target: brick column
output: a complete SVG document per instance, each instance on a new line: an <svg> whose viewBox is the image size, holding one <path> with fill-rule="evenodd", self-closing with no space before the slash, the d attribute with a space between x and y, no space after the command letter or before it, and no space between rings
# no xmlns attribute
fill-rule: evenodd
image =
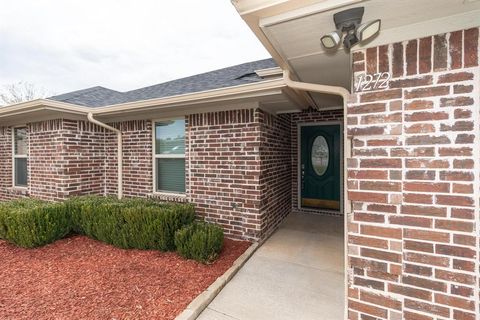
<svg viewBox="0 0 480 320"><path fill-rule="evenodd" d="M451 319L474 319L478 308L478 279L479 161L479 110L480 70L478 66L478 40L479 30L476 28L362 50L353 53L354 89L358 85L359 75L380 72L389 72L393 75L388 88L365 92L357 92L348 108L348 134L352 137L353 155L348 161L348 192L353 204L353 213L349 220L348 234L349 276L348 319L404 319L408 320Z"/></svg>

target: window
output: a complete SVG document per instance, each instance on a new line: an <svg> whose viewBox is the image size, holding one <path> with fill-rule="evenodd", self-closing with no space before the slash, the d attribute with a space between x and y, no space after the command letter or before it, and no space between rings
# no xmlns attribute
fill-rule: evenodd
<svg viewBox="0 0 480 320"><path fill-rule="evenodd" d="M155 190L158 192L172 192L181 193L185 192L185 120L175 120L156 122L155 127L155 173L156 183Z"/></svg>
<svg viewBox="0 0 480 320"><path fill-rule="evenodd" d="M26 128L13 128L13 172L14 186L22 187L26 187L28 183L27 162L27 132Z"/></svg>

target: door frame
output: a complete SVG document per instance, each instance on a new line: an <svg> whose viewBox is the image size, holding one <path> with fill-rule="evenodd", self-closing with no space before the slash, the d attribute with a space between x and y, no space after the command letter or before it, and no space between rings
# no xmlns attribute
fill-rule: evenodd
<svg viewBox="0 0 480 320"><path fill-rule="evenodd" d="M314 122L298 123L297 126L297 200L297 209L302 210L312 210L322 212L335 212L337 211L326 209L318 209L306 208L302 207L301 202L301 142L301 131L302 127L311 126L320 126L335 125L339 125L340 131L340 187L340 209L339 213L344 215L344 191L346 186L344 184L344 162L344 125L343 121L339 120L333 121L324 121Z"/></svg>

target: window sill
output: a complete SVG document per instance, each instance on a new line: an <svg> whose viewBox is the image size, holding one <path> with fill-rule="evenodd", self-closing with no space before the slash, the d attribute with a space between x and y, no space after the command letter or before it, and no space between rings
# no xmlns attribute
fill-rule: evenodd
<svg viewBox="0 0 480 320"><path fill-rule="evenodd" d="M29 191L28 187L14 186L12 186L7 189L9 193L19 195L25 195L25 196L29 195Z"/></svg>
<svg viewBox="0 0 480 320"><path fill-rule="evenodd" d="M180 202L182 203L187 202L187 195L184 193L177 193L159 192L153 192L150 196L150 198L157 199L157 200L175 202Z"/></svg>

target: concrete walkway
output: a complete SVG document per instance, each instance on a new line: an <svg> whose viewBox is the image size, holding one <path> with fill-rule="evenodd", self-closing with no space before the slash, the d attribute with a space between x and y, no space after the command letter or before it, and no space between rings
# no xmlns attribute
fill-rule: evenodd
<svg viewBox="0 0 480 320"><path fill-rule="evenodd" d="M343 218L315 215L295 214L291 213L285 220L281 226L258 250L197 319L204 320L262 320L273 319L278 320L291 319L307 320L311 319L322 320L343 319L344 301L344 275Z"/></svg>

